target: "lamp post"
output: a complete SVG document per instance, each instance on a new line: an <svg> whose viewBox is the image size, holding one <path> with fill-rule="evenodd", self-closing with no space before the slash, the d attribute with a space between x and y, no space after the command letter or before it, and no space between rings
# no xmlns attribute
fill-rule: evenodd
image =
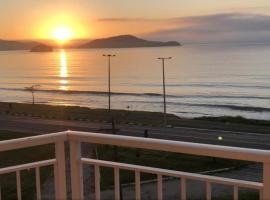
<svg viewBox="0 0 270 200"><path fill-rule="evenodd" d="M110 113L111 111L111 68L110 70L111 66L111 57L115 57L115 55L109 54L103 54L103 56L108 58L108 109Z"/></svg>
<svg viewBox="0 0 270 200"><path fill-rule="evenodd" d="M164 114L163 119L164 127L168 126L167 125L166 109L166 90L165 75L165 60L169 60L173 58L171 57L159 57L158 59L162 61L162 65L163 81L163 105L164 109L163 116Z"/></svg>

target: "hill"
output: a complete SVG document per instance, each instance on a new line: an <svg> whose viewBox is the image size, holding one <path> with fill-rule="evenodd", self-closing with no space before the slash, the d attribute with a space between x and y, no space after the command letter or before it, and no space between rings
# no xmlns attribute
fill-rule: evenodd
<svg viewBox="0 0 270 200"><path fill-rule="evenodd" d="M181 46L181 44L175 41L164 42L156 41L150 41L142 39L139 38L131 35L121 35L119 36L111 37L107 38L99 39L94 40L80 46L78 47L81 48L123 48L142 47L154 47L173 46Z"/></svg>
<svg viewBox="0 0 270 200"><path fill-rule="evenodd" d="M71 43L71 44L66 46L65 48L71 48L69 49L80 48L121 48L144 47L153 47L176 46L181 46L181 44L175 41L162 42L158 41L152 41L146 40L136 37L132 35L119 35L121 36L116 36L112 37L93 40L89 42L85 42L84 40L76 40ZM52 51L53 46L54 46L53 42L49 41L42 41L42 43L38 42L30 41L19 41L1 40L0 38L0 51L24 50L29 50L33 52L45 52ZM45 45L41 43L49 44L50 45Z"/></svg>
<svg viewBox="0 0 270 200"><path fill-rule="evenodd" d="M30 51L33 52L52 52L53 51L53 47L46 45L42 44L38 44L40 45L34 46L33 49L32 47Z"/></svg>
<svg viewBox="0 0 270 200"><path fill-rule="evenodd" d="M24 41L26 42L15 41L1 40L0 38L0 51L4 51L17 50L29 50L35 46L36 46L40 43L35 42L27 41L29 42Z"/></svg>

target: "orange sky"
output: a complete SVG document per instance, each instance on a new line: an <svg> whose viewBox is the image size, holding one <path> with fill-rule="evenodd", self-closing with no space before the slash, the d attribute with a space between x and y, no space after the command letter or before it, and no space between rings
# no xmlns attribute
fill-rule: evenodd
<svg viewBox="0 0 270 200"><path fill-rule="evenodd" d="M142 35L151 33L157 31L188 26L190 22L181 21L181 24L176 24L171 22L170 18L174 18L190 16L197 16L222 13L235 12L261 13L266 14L270 13L270 0L229 0L225 1L207 0L202 1L194 0L185 1L173 0L166 1L160 0L139 0L135 1L117 0L112 1L102 0L48 0L44 1L38 0L14 0L10 1L0 1L0 39L53 39L53 31L58 27L67 27L71 29L73 39L102 37L121 34L131 34Z"/></svg>

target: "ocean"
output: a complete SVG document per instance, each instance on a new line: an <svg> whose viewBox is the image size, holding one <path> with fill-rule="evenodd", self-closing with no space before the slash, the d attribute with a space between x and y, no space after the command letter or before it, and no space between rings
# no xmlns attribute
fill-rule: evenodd
<svg viewBox="0 0 270 200"><path fill-rule="evenodd" d="M235 45L187 45L180 47L143 48L113 49L65 50L63 49L48 53L32 53L25 51L0 51L0 102L18 102L31 103L31 94L24 89L34 84L40 85L35 94L36 102L42 104L87 106L93 108L108 108L108 60L101 55L109 53L117 55L111 61L111 71L112 109L124 109L163 112L162 85L162 65L158 57L171 56L173 60L167 60L165 66L166 76L167 106L168 112L183 117L192 118L204 116L240 116L248 118L270 120L270 46L257 44Z"/></svg>

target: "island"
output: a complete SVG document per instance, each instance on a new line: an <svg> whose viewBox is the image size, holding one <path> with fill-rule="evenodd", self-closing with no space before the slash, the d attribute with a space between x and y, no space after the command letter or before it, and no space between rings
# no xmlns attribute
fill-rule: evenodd
<svg viewBox="0 0 270 200"><path fill-rule="evenodd" d="M181 46L181 44L175 41L162 42L158 41L150 41L139 38L132 35L119 35L121 36L116 36L107 38L99 39L94 40L80 46L78 47L81 48L125 48L144 47L156 47L175 46Z"/></svg>
<svg viewBox="0 0 270 200"><path fill-rule="evenodd" d="M30 52L52 52L53 51L53 47L46 45L42 44L38 44L40 45L35 46L32 48L31 48Z"/></svg>
<svg viewBox="0 0 270 200"><path fill-rule="evenodd" d="M5 51L22 50L28 50L39 44L38 42L26 41L17 41L1 40L0 38L0 51Z"/></svg>

